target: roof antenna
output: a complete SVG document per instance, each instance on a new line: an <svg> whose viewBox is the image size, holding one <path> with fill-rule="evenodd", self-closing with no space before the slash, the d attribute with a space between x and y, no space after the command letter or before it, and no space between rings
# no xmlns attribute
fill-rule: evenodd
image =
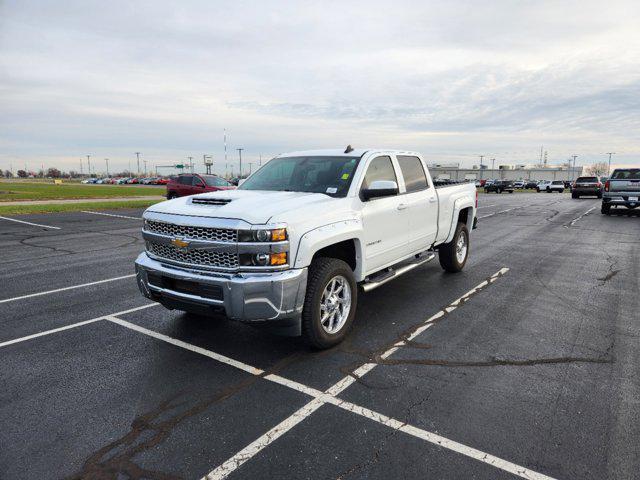
<svg viewBox="0 0 640 480"><path fill-rule="evenodd" d="M351 145L348 145L345 150L344 153L347 154L353 151L354 150Z"/></svg>

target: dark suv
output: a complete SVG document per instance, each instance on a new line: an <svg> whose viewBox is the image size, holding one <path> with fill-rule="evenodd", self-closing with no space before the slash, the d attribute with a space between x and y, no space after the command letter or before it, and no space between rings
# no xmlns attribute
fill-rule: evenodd
<svg viewBox="0 0 640 480"><path fill-rule="evenodd" d="M486 183L484 189L485 193L493 192L500 193L505 192L513 193L514 189L513 182L509 180L499 180L501 181L496 181L488 185Z"/></svg>
<svg viewBox="0 0 640 480"><path fill-rule="evenodd" d="M195 174L182 174L177 176L171 177L167 185L167 199L171 199L179 197L214 191L234 189L237 188L223 178L215 175Z"/></svg>
<svg viewBox="0 0 640 480"><path fill-rule="evenodd" d="M602 184L599 178L595 176L591 177L580 177L576 179L572 186L572 198L579 198L583 195L597 196L597 198L602 198Z"/></svg>

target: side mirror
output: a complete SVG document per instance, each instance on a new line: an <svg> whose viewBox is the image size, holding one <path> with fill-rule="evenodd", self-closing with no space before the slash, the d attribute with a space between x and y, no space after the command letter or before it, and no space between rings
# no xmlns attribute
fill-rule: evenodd
<svg viewBox="0 0 640 480"><path fill-rule="evenodd" d="M374 198L397 195L399 190L396 182L387 180L378 180L372 182L370 186L362 191L361 194L364 201L367 201Z"/></svg>

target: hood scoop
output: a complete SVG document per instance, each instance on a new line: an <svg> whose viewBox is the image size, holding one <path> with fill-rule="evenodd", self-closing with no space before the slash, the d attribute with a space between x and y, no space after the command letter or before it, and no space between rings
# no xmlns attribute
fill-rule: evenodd
<svg viewBox="0 0 640 480"><path fill-rule="evenodd" d="M231 199L215 198L193 198L191 201L192 204L199 205L205 205L222 206L227 204L231 202Z"/></svg>

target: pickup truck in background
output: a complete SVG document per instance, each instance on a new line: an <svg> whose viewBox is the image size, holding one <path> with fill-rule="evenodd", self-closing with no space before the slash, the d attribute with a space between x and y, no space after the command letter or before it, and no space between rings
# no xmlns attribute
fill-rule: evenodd
<svg viewBox="0 0 640 480"><path fill-rule="evenodd" d="M633 209L640 206L640 168L629 168L627 169L615 169L612 173L610 177L605 183L602 195L601 213L606 215L610 214L612 207L625 207L628 209Z"/></svg>
<svg viewBox="0 0 640 480"><path fill-rule="evenodd" d="M137 281L142 294L168 308L206 315L221 313L229 318L255 325L269 326L283 334L302 335L314 348L328 348L342 341L349 331L355 317L359 288L367 292L433 259L437 253L442 268L449 272L460 272L465 265L470 251L470 233L476 222L477 195L473 182L436 187L420 154L406 151L342 149L341 150L305 151L279 155L253 174L236 190L226 190L179 198L154 205L145 210L143 234L147 249L136 260Z"/></svg>

